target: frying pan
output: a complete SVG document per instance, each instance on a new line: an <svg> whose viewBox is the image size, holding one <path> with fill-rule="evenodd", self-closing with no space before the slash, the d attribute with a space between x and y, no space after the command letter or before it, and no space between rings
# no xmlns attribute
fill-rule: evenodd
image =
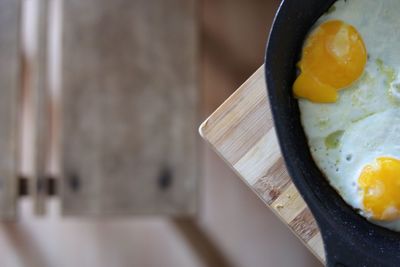
<svg viewBox="0 0 400 267"><path fill-rule="evenodd" d="M348 206L330 185L315 164L309 151L306 138L301 125L297 100L292 97L292 87L296 74L296 61L298 60L304 38L312 25L336 0L284 0L281 4L274 21L266 50L265 65L265 70L269 99L278 138L284 159L291 178L309 207L315 218L321 231L325 249L327 266L400 266L400 233L385 229L370 223Z"/></svg>

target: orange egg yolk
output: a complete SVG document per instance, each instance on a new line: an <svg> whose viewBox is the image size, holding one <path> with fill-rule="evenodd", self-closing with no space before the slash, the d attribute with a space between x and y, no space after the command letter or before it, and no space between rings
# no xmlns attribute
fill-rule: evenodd
<svg viewBox="0 0 400 267"><path fill-rule="evenodd" d="M360 187L363 199L363 209L372 216L372 218L376 220L387 221L395 220L400 218L400 160L388 157L382 157L376 159L373 163L366 165L363 169L359 177L358 182L359 187Z"/></svg>
<svg viewBox="0 0 400 267"><path fill-rule="evenodd" d="M337 91L350 85L358 79L363 73L367 60L367 52L363 41L360 35L354 27L342 21L336 20L323 23L310 34L305 43L302 53L302 57L298 65L301 72L293 86L294 93L296 97L304 98L314 102L323 103L331 103L336 101L338 96Z"/></svg>

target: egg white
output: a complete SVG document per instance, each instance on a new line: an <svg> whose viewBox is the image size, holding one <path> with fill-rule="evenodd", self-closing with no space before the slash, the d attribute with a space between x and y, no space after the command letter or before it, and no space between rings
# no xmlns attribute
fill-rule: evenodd
<svg viewBox="0 0 400 267"><path fill-rule="evenodd" d="M363 38L368 54L368 59L364 73L360 79L349 87L341 91L337 102L330 104L313 103L307 100L299 99L299 105L302 124L308 140L311 153L317 165L346 202L358 210L362 210L362 201L357 186L357 180L363 167L379 156L389 156L400 159L400 26L400 0L352 0L348 1L340 0L334 4L332 8L315 23L314 28L326 21L336 19L342 20L354 26ZM375 222L386 227L400 232L400 220L388 223ZM369 215L361 211L362 215L369 219Z"/></svg>

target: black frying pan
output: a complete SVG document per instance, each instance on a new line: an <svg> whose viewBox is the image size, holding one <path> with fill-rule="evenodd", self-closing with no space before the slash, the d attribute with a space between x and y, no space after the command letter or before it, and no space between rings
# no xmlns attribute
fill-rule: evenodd
<svg viewBox="0 0 400 267"><path fill-rule="evenodd" d="M315 164L310 154L305 135L301 126L297 101L292 95L292 86L296 73L295 65L300 53L305 35L316 20L333 4L336 0L284 0L281 5L277 14L271 31L266 53L265 70L270 104L281 149L287 167L292 179L317 220L324 241L327 261L327 266L400 266L400 233L391 231L372 224L359 215L343 201L336 191L330 186Z"/></svg>

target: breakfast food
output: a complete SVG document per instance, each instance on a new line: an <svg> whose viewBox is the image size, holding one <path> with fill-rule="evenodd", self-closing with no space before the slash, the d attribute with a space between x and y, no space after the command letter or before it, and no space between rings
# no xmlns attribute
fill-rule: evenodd
<svg viewBox="0 0 400 267"><path fill-rule="evenodd" d="M338 91L350 85L360 77L364 70L367 59L367 53L362 38L354 27L340 20L330 20L318 26L310 35L305 43L301 59L298 65L301 73L294 83L294 92L297 96L306 98L312 101L319 102L336 102L338 95Z"/></svg>
<svg viewBox="0 0 400 267"><path fill-rule="evenodd" d="M400 9L400 1L396 0L377 1L373 0L338 0L315 24L306 38L303 47L301 57L298 64L299 74L293 85L294 94L298 99L302 124L307 137L311 153L317 165L345 201L370 221L393 230L400 231L400 17L397 13Z"/></svg>

